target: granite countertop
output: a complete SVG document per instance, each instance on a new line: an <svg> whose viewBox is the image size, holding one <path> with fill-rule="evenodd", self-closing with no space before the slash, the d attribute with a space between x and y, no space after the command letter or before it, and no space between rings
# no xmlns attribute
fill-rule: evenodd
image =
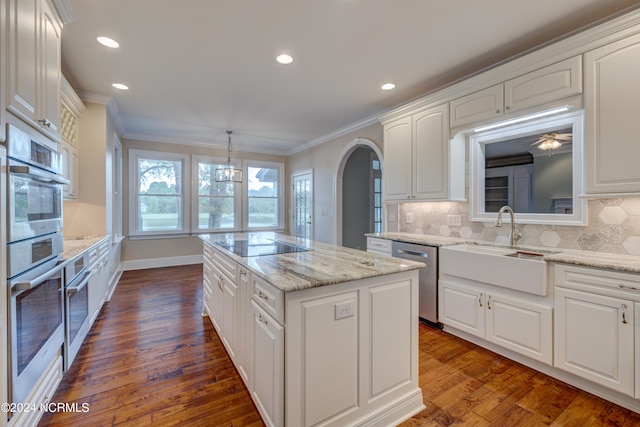
<svg viewBox="0 0 640 427"><path fill-rule="evenodd" d="M211 234L199 235L205 243L213 245L230 257L284 292L288 292L321 286L335 284L423 268L424 264L401 259L373 254L363 251L307 240L302 240L276 233L268 232L264 233L239 233ZM251 239L257 238L264 239L272 239L308 248L309 251L247 257L242 257L233 253L216 243L223 243L235 240Z"/></svg>
<svg viewBox="0 0 640 427"><path fill-rule="evenodd" d="M384 233L370 233L364 234L368 237L383 238L381 239L394 240L409 243L421 244L429 246L434 246L438 247L458 244L469 243L469 241L461 238L428 235L408 233L390 232Z"/></svg>
<svg viewBox="0 0 640 427"><path fill-rule="evenodd" d="M548 262L570 264L581 266L615 270L616 271L640 274L640 256L568 249L544 247L521 246L517 249L525 250L536 251L544 254L543 259ZM478 241L452 237L435 236L407 233L371 233L366 236L412 243L422 244L432 246L443 246L459 244L477 244L493 246L505 246L485 241Z"/></svg>
<svg viewBox="0 0 640 427"><path fill-rule="evenodd" d="M98 244L110 236L106 235L103 235L101 236L73 237L64 239L63 251L61 255L63 259L68 260L73 258L85 251Z"/></svg>

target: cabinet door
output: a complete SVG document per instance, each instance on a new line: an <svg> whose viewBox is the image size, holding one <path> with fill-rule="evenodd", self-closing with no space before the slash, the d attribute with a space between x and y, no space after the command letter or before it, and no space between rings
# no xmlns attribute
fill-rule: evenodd
<svg viewBox="0 0 640 427"><path fill-rule="evenodd" d="M251 306L252 315L253 355L253 388L251 395L264 421L267 426L284 426L284 328L252 301Z"/></svg>
<svg viewBox="0 0 640 427"><path fill-rule="evenodd" d="M218 268L212 265L213 273L213 279L211 289L212 293L211 298L212 301L210 309L210 318L214 327L220 336L222 338L223 331L222 327L223 317L223 283L224 277Z"/></svg>
<svg viewBox="0 0 640 427"><path fill-rule="evenodd" d="M64 199L73 200L77 198L78 178L79 157L78 156L77 149L63 140L61 147L62 167L62 172L63 176L70 181L70 184L64 186Z"/></svg>
<svg viewBox="0 0 640 427"><path fill-rule="evenodd" d="M38 95L37 89L38 71L36 62L37 58L38 37L40 33L39 10L40 0L8 0L8 10L9 14L7 22L8 26L6 34L8 39L8 80L7 84L8 98L7 109L22 118L29 120L34 123L36 122Z"/></svg>
<svg viewBox="0 0 640 427"><path fill-rule="evenodd" d="M503 110L504 100L504 87L502 83L471 94L455 100L450 103L450 127L453 128L463 125L482 122L492 118L500 117L504 114Z"/></svg>
<svg viewBox="0 0 640 427"><path fill-rule="evenodd" d="M237 320L236 335L237 339L236 346L236 366L243 380L249 389L252 389L250 367L252 358L250 358L248 347L250 347L249 341L251 336L250 332L251 330L249 321L251 314L250 310L251 292L251 285L250 272L246 269L238 265L238 274L237 281L238 285L236 306L238 311L236 318Z"/></svg>
<svg viewBox="0 0 640 427"><path fill-rule="evenodd" d="M557 287L555 291L555 306L556 310L555 329L555 366L571 373L627 395L634 396L634 315L633 302Z"/></svg>
<svg viewBox="0 0 640 427"><path fill-rule="evenodd" d="M56 140L60 141L60 101L61 93L60 89L61 81L61 33L62 29L47 1L42 1L41 25L42 33L41 40L40 59L41 63L39 67L41 75L39 79L40 82L38 90L41 98L39 102L38 116L38 120L44 120L45 125L42 129Z"/></svg>
<svg viewBox="0 0 640 427"><path fill-rule="evenodd" d="M505 82L505 112L511 112L541 105L582 93L582 64L580 56L576 56Z"/></svg>
<svg viewBox="0 0 640 427"><path fill-rule="evenodd" d="M637 161L640 157L640 146L637 142L637 137L640 133L640 121L637 114L637 103L640 98L640 86L637 79L640 74L640 35L636 35L586 53L584 57L585 67L585 139L586 191L590 194L631 193L640 194L640 169Z"/></svg>
<svg viewBox="0 0 640 427"><path fill-rule="evenodd" d="M236 360L236 348L237 336L236 332L237 320L237 302L238 286L226 277L223 277L222 287L223 307L222 334L222 340L232 360Z"/></svg>
<svg viewBox="0 0 640 427"><path fill-rule="evenodd" d="M481 338L485 338L485 298L484 291L477 288L461 284L448 282L447 280L439 280L439 320L444 324L458 329Z"/></svg>
<svg viewBox="0 0 640 427"><path fill-rule="evenodd" d="M547 364L552 365L553 356L552 347L553 343L552 308L535 304L519 299L510 298L497 293L488 293L486 300L486 339L489 341L511 350Z"/></svg>
<svg viewBox="0 0 640 427"><path fill-rule="evenodd" d="M640 303L635 302L635 307L634 314L635 318L634 325L635 347L635 398L640 400Z"/></svg>
<svg viewBox="0 0 640 427"><path fill-rule="evenodd" d="M414 115L412 119L413 139L414 143L413 150L413 194L416 199L448 199L449 152L448 148L449 120L448 103Z"/></svg>
<svg viewBox="0 0 640 427"><path fill-rule="evenodd" d="M412 143L411 118L406 118L384 125L384 133L385 173L383 173L383 190L385 200L406 200L412 198Z"/></svg>

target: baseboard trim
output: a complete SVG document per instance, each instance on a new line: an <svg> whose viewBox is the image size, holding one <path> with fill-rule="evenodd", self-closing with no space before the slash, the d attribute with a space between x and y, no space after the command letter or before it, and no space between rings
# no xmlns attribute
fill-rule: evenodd
<svg viewBox="0 0 640 427"><path fill-rule="evenodd" d="M203 255L191 255L189 256L184 256L160 258L145 259L126 261L123 262L123 271L140 270L145 269L165 267L196 264L201 264L203 261Z"/></svg>

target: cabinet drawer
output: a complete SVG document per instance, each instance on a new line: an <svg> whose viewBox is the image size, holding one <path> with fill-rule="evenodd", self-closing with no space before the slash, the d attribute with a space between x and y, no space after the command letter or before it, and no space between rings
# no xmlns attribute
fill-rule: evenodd
<svg viewBox="0 0 640 427"><path fill-rule="evenodd" d="M203 250L204 260L208 260L212 261L214 257L214 251L212 247L207 243L204 243L203 246Z"/></svg>
<svg viewBox="0 0 640 427"><path fill-rule="evenodd" d="M235 282L236 275L236 271L237 263L225 255L221 252L216 250L214 258L214 265L217 267L230 278L232 278Z"/></svg>
<svg viewBox="0 0 640 427"><path fill-rule="evenodd" d="M640 275L585 267L574 266L570 265L556 264L554 269L555 285L599 294L603 294L640 301Z"/></svg>
<svg viewBox="0 0 640 427"><path fill-rule="evenodd" d="M367 250L368 252L384 254L391 255L392 249L392 242L391 240L369 237L367 237Z"/></svg>
<svg viewBox="0 0 640 427"><path fill-rule="evenodd" d="M252 296L254 301L269 314L275 318L280 324L284 325L284 297L283 292L279 290L261 278L254 274L251 276L252 290Z"/></svg>

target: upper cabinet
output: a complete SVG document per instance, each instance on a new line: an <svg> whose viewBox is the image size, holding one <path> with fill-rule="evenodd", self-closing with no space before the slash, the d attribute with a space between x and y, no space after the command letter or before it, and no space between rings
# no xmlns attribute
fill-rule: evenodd
<svg viewBox="0 0 640 427"><path fill-rule="evenodd" d="M58 16L47 0L8 0L7 33L7 85L6 90L7 104L5 108L56 141L60 141L60 91L61 39L62 25Z"/></svg>
<svg viewBox="0 0 640 427"><path fill-rule="evenodd" d="M78 150L78 127L80 114L84 111L85 107L80 99L64 77L62 75L61 89L62 96L60 106L61 117L60 122L62 141L61 151L62 155L62 168L63 176L70 181L69 185L65 186L64 191L64 198L68 200L74 200L78 198L79 153Z"/></svg>
<svg viewBox="0 0 640 427"><path fill-rule="evenodd" d="M397 200L445 200L451 198L449 177L450 165L450 157L448 132L449 114L448 103L432 108L417 111L410 115L384 124L384 137L385 169L383 190L386 201Z"/></svg>
<svg viewBox="0 0 640 427"><path fill-rule="evenodd" d="M586 112L585 139L586 191L589 196L640 195L640 168L637 163L640 156L640 145L637 140L640 133L640 120L638 120L638 101L640 97L640 86L637 81L640 74L640 35L635 35L585 53L585 108Z"/></svg>
<svg viewBox="0 0 640 427"><path fill-rule="evenodd" d="M499 84L451 101L450 106L451 118L450 127L455 128L474 123L484 123L493 119L498 119L505 114L522 111L534 107L540 106L578 94L582 93L581 56L576 56L568 59L528 73Z"/></svg>

